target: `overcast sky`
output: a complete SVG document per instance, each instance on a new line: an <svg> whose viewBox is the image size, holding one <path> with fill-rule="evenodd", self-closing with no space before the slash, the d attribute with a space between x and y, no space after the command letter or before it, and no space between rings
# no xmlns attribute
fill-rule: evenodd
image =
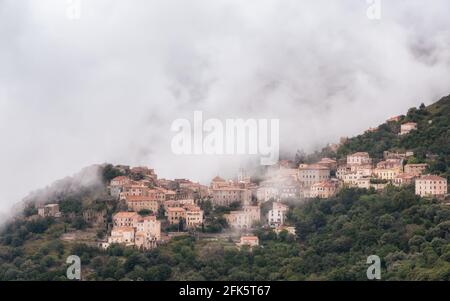
<svg viewBox="0 0 450 301"><path fill-rule="evenodd" d="M330 1L270 0L178 0L145 1L81 0L81 17L74 20L65 0L0 0L0 212L18 201L31 190L45 186L55 180L74 173L87 165L105 162L153 166L161 177L188 177L206 182L215 174L230 175L242 160L234 157L176 157L170 150L170 125L175 118L192 118L194 110L203 110L205 118L280 118L282 149L294 151L298 148L311 151L344 136L351 136L381 123L389 116L406 112L409 107L432 102L450 93L450 2L446 0L381 1L381 20L370 20L366 13L368 6L365 0Z"/></svg>

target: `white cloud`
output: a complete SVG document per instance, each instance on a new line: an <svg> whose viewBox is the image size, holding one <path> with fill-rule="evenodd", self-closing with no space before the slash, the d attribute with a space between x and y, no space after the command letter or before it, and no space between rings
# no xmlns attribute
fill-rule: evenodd
<svg viewBox="0 0 450 301"><path fill-rule="evenodd" d="M302 148L310 150L345 135L352 135L382 122L388 116L404 112L422 101L428 103L449 93L450 59L449 2L444 0L429 2L416 0L406 1L382 1L382 18L378 21L370 21L366 15L367 4L365 0L328 1L261 0L257 1L218 0L118 1L94 0L82 1L81 19L67 19L65 1L19 1L7 0L0 3L0 163L2 167L0 178L0 209L5 208L26 195L28 191L75 172L86 165L104 162L151 165L164 177L189 177L205 181L217 173L226 174L234 170L242 158L226 157L174 157L170 152L170 124L175 118L192 117L193 110L202 109L206 118L280 118L281 142L288 149Z"/></svg>

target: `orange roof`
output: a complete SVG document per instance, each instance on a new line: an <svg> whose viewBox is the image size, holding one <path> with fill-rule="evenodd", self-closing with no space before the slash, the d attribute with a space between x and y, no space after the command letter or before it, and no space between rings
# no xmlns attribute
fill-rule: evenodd
<svg viewBox="0 0 450 301"><path fill-rule="evenodd" d="M316 164L311 164L309 165L305 165L301 167L298 168L301 170L326 170L330 169L322 165Z"/></svg>
<svg viewBox="0 0 450 301"><path fill-rule="evenodd" d="M132 182L130 183L125 185L126 188L148 188L144 183L140 182Z"/></svg>
<svg viewBox="0 0 450 301"><path fill-rule="evenodd" d="M126 196L126 201L129 202L147 201L155 201L152 196L137 196L130 195Z"/></svg>
<svg viewBox="0 0 450 301"><path fill-rule="evenodd" d="M130 180L128 177L124 176L118 176L114 178L110 181L123 181Z"/></svg>
<svg viewBox="0 0 450 301"><path fill-rule="evenodd" d="M185 209L184 209L180 207L171 207L167 208L167 211L170 212L185 212Z"/></svg>
<svg viewBox="0 0 450 301"><path fill-rule="evenodd" d="M197 206L185 206L186 210L192 212L198 212L202 210Z"/></svg>
<svg viewBox="0 0 450 301"><path fill-rule="evenodd" d="M213 178L212 181L213 182L224 182L226 181L222 178L218 176L217 176Z"/></svg>
<svg viewBox="0 0 450 301"><path fill-rule="evenodd" d="M402 173L404 174L400 174L395 178L408 179L414 178L416 177L415 174L407 173Z"/></svg>
<svg viewBox="0 0 450 301"><path fill-rule="evenodd" d="M441 181L446 181L446 179L435 175L427 175L423 176L416 180L424 180Z"/></svg>
<svg viewBox="0 0 450 301"><path fill-rule="evenodd" d="M122 232L128 232L133 231L134 233L134 229L135 228L126 226L122 226L120 227L115 227L111 230L113 231Z"/></svg>
<svg viewBox="0 0 450 301"><path fill-rule="evenodd" d="M166 194L175 194L177 193L171 190L166 189L162 187L154 187L156 188L152 189L153 190L156 192L158 192Z"/></svg>
<svg viewBox="0 0 450 301"><path fill-rule="evenodd" d="M256 236L243 236L242 235L241 240L258 240L258 237Z"/></svg>
<svg viewBox="0 0 450 301"><path fill-rule="evenodd" d="M122 211L124 212L119 212L114 215L113 217L116 218L131 218L139 215L135 212L130 212Z"/></svg>
<svg viewBox="0 0 450 301"><path fill-rule="evenodd" d="M315 187L335 187L335 184L331 182L327 181L322 182L316 183L311 186Z"/></svg>

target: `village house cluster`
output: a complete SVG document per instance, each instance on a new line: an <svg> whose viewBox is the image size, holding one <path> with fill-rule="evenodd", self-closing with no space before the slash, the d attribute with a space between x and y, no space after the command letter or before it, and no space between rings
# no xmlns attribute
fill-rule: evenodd
<svg viewBox="0 0 450 301"><path fill-rule="evenodd" d="M148 249L155 248L161 237L161 224L154 215L150 216L141 216L135 212L119 212L113 215L113 228L107 244L104 245L106 248L109 244L114 243L124 244L128 246L135 246L139 248Z"/></svg>
<svg viewBox="0 0 450 301"><path fill-rule="evenodd" d="M158 178L153 169L142 167L133 168L123 167L131 176L119 176L111 180L109 187L110 194L124 204L128 210L119 212L113 215L113 226L107 243L102 244L106 247L113 243L123 244L145 249L155 248L161 240L161 222L157 217L162 211L169 224L181 225L187 229L195 228L203 223L203 211L194 203L194 198L200 198L207 195L208 187L190 181L186 179L177 179L172 181Z"/></svg>
<svg viewBox="0 0 450 301"><path fill-rule="evenodd" d="M209 200L214 208L237 208L226 211L223 216L231 229L244 234L236 245L240 247L245 245L251 248L259 244L258 238L246 233L258 226L266 226L271 228L278 234L285 231L295 236L295 228L287 223L286 217L289 210L287 202L291 200L320 198L325 199L333 196L344 187L349 187L381 190L390 184L397 186L414 185L416 194L425 197L445 198L447 194L447 179L434 175L425 174L428 167L426 163L416 164L408 164L408 159L415 155L411 152L402 153L385 151L381 160L375 160L366 152L355 152L338 161L332 158L322 158L311 164L295 164L291 161L282 160L268 168L262 181L256 182L251 180L245 170L241 169L235 179L227 180L218 176L214 177L208 186L185 179L159 179L153 170L145 167L130 168L126 166L122 167L127 176L119 176L111 180L109 187L110 194L126 206L127 210L113 214L113 225L105 247L112 243L118 243L146 249L154 248L161 240L161 218L168 225L180 231L195 230L204 225L205 219L203 211L200 207L199 200ZM58 211L52 204L39 209L39 216L56 216ZM401 125L399 135L406 135L417 128L417 124L409 122ZM262 214L263 205L268 202L269 210ZM392 117L392 121L398 121L400 117ZM341 143L345 143L345 138L341 138ZM329 145L336 149L339 145Z"/></svg>
<svg viewBox="0 0 450 301"><path fill-rule="evenodd" d="M256 197L261 203L270 200L282 200L292 198L310 199L315 198L328 198L333 196L343 187L350 187L383 190L389 183L397 186L410 185L415 185L416 194L425 197L444 198L447 194L447 179L434 175L425 175L428 165L424 163L418 164L408 164L408 159L415 154L409 151L402 153L385 151L383 159L376 162L371 158L367 152L357 152L349 155L343 160L337 160L330 158L323 158L312 164L302 164L295 166L291 161L281 161L271 167L266 178L257 188ZM406 135L417 129L417 124L413 122L407 122L400 125L399 135ZM387 121L401 121L402 116L394 116ZM272 220L269 220L269 224L276 224L273 219L276 216L271 216ZM347 142L345 138L341 138L340 144ZM338 149L336 145L329 145L334 150ZM273 213L279 211L274 206ZM378 130L369 128L369 132Z"/></svg>
<svg viewBox="0 0 450 301"><path fill-rule="evenodd" d="M279 227L284 225L285 219L286 214L290 207L278 201L272 203L272 208L268 213L267 217L268 221L268 224L273 227Z"/></svg>
<svg viewBox="0 0 450 301"><path fill-rule="evenodd" d="M252 199L252 191L255 191L256 185L252 184L249 178L244 176L242 169L237 181L227 181L218 176L212 179L209 190L211 195L212 201L215 205L226 206L230 205L231 203L238 202L246 205L250 203Z"/></svg>
<svg viewBox="0 0 450 301"><path fill-rule="evenodd" d="M142 167L138 167L139 171L133 168L134 173L126 176L119 176L111 180L109 186L110 194L125 206L127 211L121 211L114 214L112 228L106 242L101 245L105 248L114 243L146 249L154 248L162 241L161 226L161 214L164 213L164 223L175 226L176 231L185 231L194 230L204 224L204 213L197 203L199 199L209 199L214 207L226 207L238 204L238 209L229 211L223 215L230 228L243 233L241 240L237 244L238 248L244 245L251 247L259 244L258 239L253 236L245 234L253 229L255 225L262 222L261 204L272 199L273 195L266 195L261 199L257 198L265 187L270 187L270 183L275 182L282 187L279 194L277 189L276 196L280 195L284 198L297 197L299 190L296 181L298 172L277 167L279 175L276 179L271 179L260 185L251 182L249 177L242 168L236 178L232 180L226 180L218 176L214 177L208 187L185 179L168 180L164 179L158 179L153 170ZM279 232L285 230L292 234L296 232L294 228L285 226L285 216L288 208L279 198L267 216L267 223ZM130 174L130 169L123 170ZM288 164L287 160L280 164Z"/></svg>

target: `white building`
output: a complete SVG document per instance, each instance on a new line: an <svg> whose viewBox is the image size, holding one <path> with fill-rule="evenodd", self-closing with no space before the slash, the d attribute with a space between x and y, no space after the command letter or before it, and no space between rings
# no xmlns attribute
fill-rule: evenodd
<svg viewBox="0 0 450 301"><path fill-rule="evenodd" d="M416 179L415 184L415 191L416 195L419 195L423 197L432 196L437 196L441 197L447 195L447 179L434 175L427 175Z"/></svg>
<svg viewBox="0 0 450 301"><path fill-rule="evenodd" d="M358 152L347 156L347 164L351 165L355 164L358 165L367 164L371 164L372 162L372 160L367 152Z"/></svg>
<svg viewBox="0 0 450 301"><path fill-rule="evenodd" d="M57 204L48 204L44 206L38 208L38 215L42 217L60 217L61 215L60 211L59 210L59 205Z"/></svg>
<svg viewBox="0 0 450 301"><path fill-rule="evenodd" d="M399 135L404 135L408 134L412 131L417 129L417 123L412 122L408 122L401 125L401 129Z"/></svg>
<svg viewBox="0 0 450 301"><path fill-rule="evenodd" d="M272 186L266 185L268 186L262 186L257 189L257 199L261 202L266 202L272 199L274 199L278 198L279 193L278 188Z"/></svg>
<svg viewBox="0 0 450 301"><path fill-rule="evenodd" d="M285 221L285 215L289 208L288 206L283 204L279 202L274 202L272 206L272 209L269 211L267 216L269 225L273 227L277 227L283 225Z"/></svg>
<svg viewBox="0 0 450 301"><path fill-rule="evenodd" d="M306 165L308 164L301 164L298 169L298 178L299 182L302 187L311 187L313 184L328 180L330 179L330 169L322 165L316 164Z"/></svg>
<svg viewBox="0 0 450 301"><path fill-rule="evenodd" d="M231 227L239 229L246 229L251 228L253 224L260 221L260 210L259 206L243 206L242 210L235 211L231 211L229 214L225 214L224 216Z"/></svg>
<svg viewBox="0 0 450 301"><path fill-rule="evenodd" d="M109 244L115 243L120 244L124 244L128 246L134 245L135 235L135 230L133 227L125 226L122 226L118 227L114 227L111 232L111 236L107 239Z"/></svg>
<svg viewBox="0 0 450 301"><path fill-rule="evenodd" d="M257 236L243 236L239 239L241 240L236 244L239 248L243 246L248 246L251 250L251 248L259 245L259 240Z"/></svg>

